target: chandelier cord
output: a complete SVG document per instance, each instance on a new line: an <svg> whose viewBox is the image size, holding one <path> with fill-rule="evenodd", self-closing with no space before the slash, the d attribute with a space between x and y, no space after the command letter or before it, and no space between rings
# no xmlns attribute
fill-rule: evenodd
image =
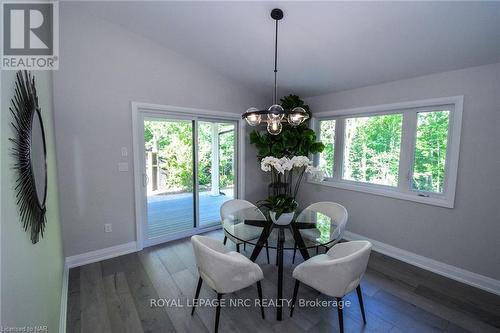
<svg viewBox="0 0 500 333"><path fill-rule="evenodd" d="M250 126L257 126L262 122L267 123L267 130L269 134L274 135L280 134L283 128L282 123L287 123L293 127L297 127L310 117L307 112L303 107L297 106L291 109L284 109L278 102L278 87L277 83L278 61L278 26L279 22L283 17L283 11L278 8L274 8L271 12L271 16L275 21L275 34L274 67L274 80L273 103L267 110L260 110L255 107L251 107L244 112L241 119L245 119Z"/></svg>
<svg viewBox="0 0 500 333"><path fill-rule="evenodd" d="M278 21L280 21L276 19L275 38L275 50L274 69L274 88L273 105L276 104L277 104L277 63L278 35Z"/></svg>

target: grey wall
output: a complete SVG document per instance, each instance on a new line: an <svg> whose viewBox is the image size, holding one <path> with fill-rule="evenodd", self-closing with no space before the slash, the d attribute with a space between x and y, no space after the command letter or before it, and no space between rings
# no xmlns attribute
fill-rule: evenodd
<svg viewBox="0 0 500 333"><path fill-rule="evenodd" d="M500 63L398 81L306 99L313 112L317 112L457 95L464 95L464 106L455 208L450 209L312 184L304 184L299 200L302 205L323 200L336 201L346 206L350 214L347 230L402 249L496 279L500 279L500 186L498 173L500 168Z"/></svg>
<svg viewBox="0 0 500 333"><path fill-rule="evenodd" d="M246 172L245 195L245 199L250 201L254 203L259 200L266 199L268 195L267 188L270 181L269 174L262 172L260 168L260 163L257 159L257 151L254 145L250 145L248 132L249 134L254 128L247 125L246 148Z"/></svg>
<svg viewBox="0 0 500 333"><path fill-rule="evenodd" d="M74 9L71 3L60 3L60 69L54 75L55 120L58 157L64 246L66 257L129 242L135 240L134 192L133 180L132 154L128 158L121 158L121 147L126 147L132 152L132 131L130 101L200 108L239 113L252 105L259 105L263 99L236 82L229 80L213 71L118 26L84 14ZM129 172L117 172L117 162L128 161L130 165ZM113 223L113 233L104 233L104 223Z"/></svg>
<svg viewBox="0 0 500 333"><path fill-rule="evenodd" d="M1 220L0 228L1 246L1 327L19 327L41 325L47 325L49 332L58 332L63 272L63 257L56 174L56 164L54 137L52 91L52 73L47 71L33 72L36 78L39 101L41 107L46 136L48 176L47 211L47 222L45 235L37 244L33 245L30 239L30 235L23 230L19 216L19 210L16 204L15 180L18 176L12 168L13 160L10 149L13 145L8 141L8 137L14 137L14 132L10 124L12 117L9 111L10 101L14 94L15 71L2 71L1 76Z"/></svg>

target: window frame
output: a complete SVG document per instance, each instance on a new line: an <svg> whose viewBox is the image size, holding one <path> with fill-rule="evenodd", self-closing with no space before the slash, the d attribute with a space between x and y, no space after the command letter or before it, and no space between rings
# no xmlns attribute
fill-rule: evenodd
<svg viewBox="0 0 500 333"><path fill-rule="evenodd" d="M381 105L351 109L329 111L316 113L311 125L321 141L320 122L326 120L335 120L334 159L333 177L324 180L320 182L309 179L310 183L356 191L449 208L454 207L459 155L461 127L463 108L463 96L447 97ZM349 118L382 115L387 114L402 114L402 122L398 182L397 186L384 185L343 179L344 155L344 139L345 119ZM413 176L414 169L418 113L449 110L447 149L445 164L445 173L442 193L423 191L413 189L411 180ZM319 153L314 159L316 165L319 165Z"/></svg>
<svg viewBox="0 0 500 333"><path fill-rule="evenodd" d="M336 147L337 137L337 119L335 118L322 119L318 120L316 118L312 118L311 121L311 127L315 132L317 136L317 140L322 142L320 129L321 127L321 121L326 120L335 120L335 124L334 145L334 155L333 166L332 175L335 176L335 171L336 161L335 159L337 155ZM319 166L320 162L320 155L322 154L315 154L313 157L313 165L317 167Z"/></svg>

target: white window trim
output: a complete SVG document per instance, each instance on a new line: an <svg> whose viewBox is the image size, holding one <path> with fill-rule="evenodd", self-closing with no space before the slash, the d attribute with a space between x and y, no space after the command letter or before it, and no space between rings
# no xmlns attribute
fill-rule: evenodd
<svg viewBox="0 0 500 333"><path fill-rule="evenodd" d="M321 120L336 120L335 139L335 153L334 176L320 182L309 179L309 183L378 195L448 208L454 207L458 167L462 117L464 96L446 97L357 108L329 111L316 113L312 124L319 135L319 125ZM394 187L361 182L342 179L344 124L344 119L355 116L364 116L380 114L386 114L396 112L403 114L400 160L399 179L398 186ZM450 113L448 143L444 187L444 194L420 192L409 189L409 179L401 175L409 175L412 171L413 165L414 147L416 138L408 135L416 132L416 112L421 112L427 109L431 110L443 105L453 105Z"/></svg>

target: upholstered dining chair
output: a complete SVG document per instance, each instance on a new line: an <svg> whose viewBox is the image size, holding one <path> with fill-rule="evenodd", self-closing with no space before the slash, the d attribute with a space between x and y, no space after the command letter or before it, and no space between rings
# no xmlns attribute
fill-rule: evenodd
<svg viewBox="0 0 500 333"><path fill-rule="evenodd" d="M366 270L372 246L371 242L365 241L353 241L335 244L327 253L315 256L297 266L293 272L293 276L296 280L292 300L290 315L292 318L299 287L301 282L313 288L326 295L336 298L339 321L340 332L343 332L343 327L342 298L353 290L356 289L364 324L366 324L366 320L360 284L360 282Z"/></svg>
<svg viewBox="0 0 500 333"><path fill-rule="evenodd" d="M232 225L227 225L223 227L224 233L224 246L229 238L236 246L237 252L240 252L240 245L243 244L246 250L246 243L241 240L236 238L229 233L225 228L233 228L233 234L241 235L245 240L253 240L259 238L262 231L262 229L257 227L247 225L243 223ZM224 202L220 209L221 223L223 223L225 219L230 218L234 214L241 210L248 208L255 208L255 217L266 221L265 215L255 205L248 201L239 199L234 199ZM270 263L269 256L269 251L267 241L266 244L266 252L268 264Z"/></svg>
<svg viewBox="0 0 500 333"><path fill-rule="evenodd" d="M327 250L340 241L343 237L348 218L348 213L345 207L335 202L318 202L310 205L301 212L296 220L298 221L307 220L305 214L319 213L324 215L331 219L332 228L330 230L330 238L334 241L328 244ZM305 229L300 231L303 238L307 244L307 240L313 240L313 241L321 236L319 229ZM297 249L297 246L295 245L293 254L292 263L294 263ZM316 253L317 255L320 247L316 247Z"/></svg>
<svg viewBox="0 0 500 333"><path fill-rule="evenodd" d="M218 332L220 312L220 302L223 295L237 291L256 283L259 298L261 306L261 314L263 319L265 319L264 310L262 306L262 290L260 282L263 278L263 273L260 267L241 254L230 250L219 241L208 237L196 235L191 237L191 241L193 246L199 278L195 294L194 303L191 314L194 315L197 302L203 281L217 293L217 301L215 323L215 332Z"/></svg>

